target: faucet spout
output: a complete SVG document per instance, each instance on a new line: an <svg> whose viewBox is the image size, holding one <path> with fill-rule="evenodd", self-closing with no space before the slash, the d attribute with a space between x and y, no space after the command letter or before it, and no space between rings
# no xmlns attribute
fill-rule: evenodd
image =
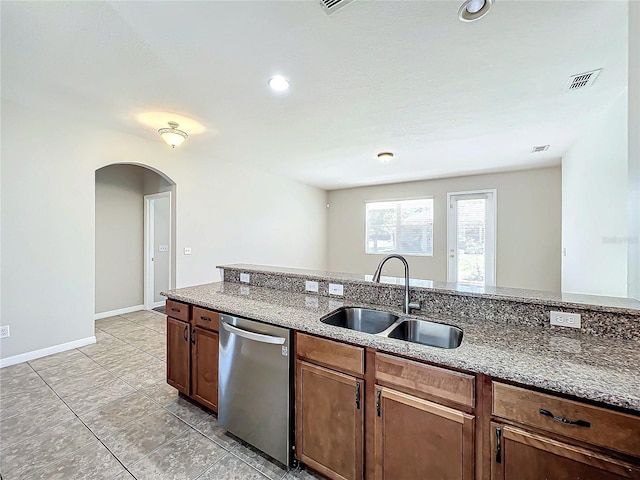
<svg viewBox="0 0 640 480"><path fill-rule="evenodd" d="M403 312L406 314L410 314L412 309L419 309L421 305L417 302L410 302L409 285L409 266L407 260L403 256L396 254L391 254L382 259L374 273L372 281L379 284L383 266L387 261L393 258L399 259L404 264L405 284L405 288L403 306Z"/></svg>

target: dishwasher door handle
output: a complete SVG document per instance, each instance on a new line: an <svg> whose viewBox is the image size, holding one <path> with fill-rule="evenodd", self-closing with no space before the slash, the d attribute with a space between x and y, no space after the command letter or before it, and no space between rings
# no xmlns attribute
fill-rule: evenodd
<svg viewBox="0 0 640 480"><path fill-rule="evenodd" d="M277 337L268 335L260 334L242 329L229 324L222 321L223 328L229 332L238 336L251 340L263 343L274 344L285 344L286 339L282 337Z"/></svg>

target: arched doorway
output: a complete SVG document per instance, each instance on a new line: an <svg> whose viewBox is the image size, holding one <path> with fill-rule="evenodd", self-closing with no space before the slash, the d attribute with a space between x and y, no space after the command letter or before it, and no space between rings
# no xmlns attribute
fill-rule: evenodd
<svg viewBox="0 0 640 480"><path fill-rule="evenodd" d="M153 307L162 303L159 292L175 286L175 205L176 183L166 175L145 165L129 163L116 163L95 170L95 318L98 319Z"/></svg>

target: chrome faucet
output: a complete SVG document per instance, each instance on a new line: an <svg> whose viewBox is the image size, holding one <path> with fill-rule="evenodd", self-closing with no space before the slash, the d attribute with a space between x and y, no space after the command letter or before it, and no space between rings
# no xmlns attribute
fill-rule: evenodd
<svg viewBox="0 0 640 480"><path fill-rule="evenodd" d="M391 254L382 259L374 273L372 281L379 284L383 266L390 258L397 258L404 264L405 282L405 289L403 305L403 312L406 314L410 314L412 309L420 309L420 302L410 302L409 285L409 264L403 256L395 254Z"/></svg>

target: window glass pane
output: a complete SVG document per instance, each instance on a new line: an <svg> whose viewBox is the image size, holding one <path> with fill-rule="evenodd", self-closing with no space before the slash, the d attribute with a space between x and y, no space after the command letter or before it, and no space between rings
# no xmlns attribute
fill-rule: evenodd
<svg viewBox="0 0 640 480"><path fill-rule="evenodd" d="M383 202L370 202L366 204L366 253L373 254L377 253L386 254L393 253L417 255L432 255L433 247L433 199L419 199L415 200L389 201Z"/></svg>
<svg viewBox="0 0 640 480"><path fill-rule="evenodd" d="M484 285L485 279L485 242L486 220L486 199L461 199L456 202L457 235L456 239L457 259L457 281L460 282Z"/></svg>

